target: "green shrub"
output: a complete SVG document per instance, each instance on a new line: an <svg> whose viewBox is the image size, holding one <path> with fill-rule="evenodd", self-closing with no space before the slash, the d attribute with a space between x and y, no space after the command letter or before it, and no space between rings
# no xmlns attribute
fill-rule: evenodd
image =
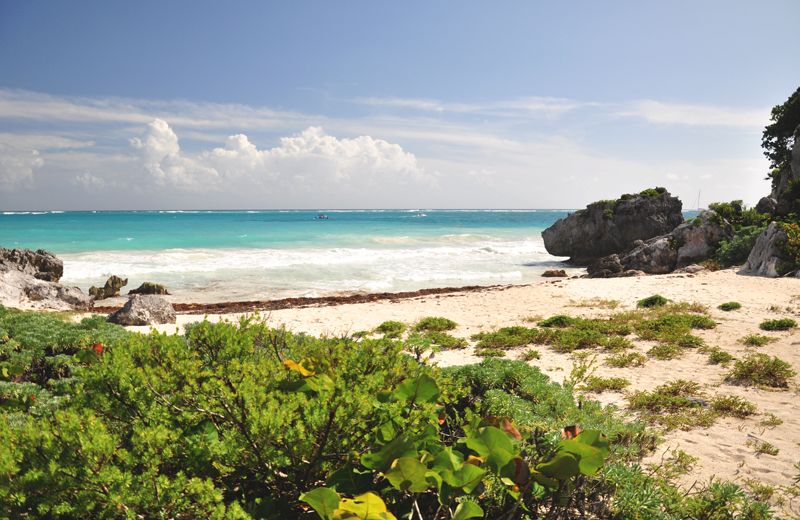
<svg viewBox="0 0 800 520"><path fill-rule="evenodd" d="M527 350L529 351L525 351L521 356L521 360L522 359L525 361L530 361L534 359L538 359L542 358L538 350Z"/></svg>
<svg viewBox="0 0 800 520"><path fill-rule="evenodd" d="M617 377L606 377L608 378L593 376L589 376L580 390L592 392L602 392L606 390L622 390L631 384L629 380Z"/></svg>
<svg viewBox="0 0 800 520"><path fill-rule="evenodd" d="M741 397L729 395L717 395L710 400L709 405L711 409L725 416L731 416L739 418L744 418L757 412L757 407L745 399Z"/></svg>
<svg viewBox="0 0 800 520"><path fill-rule="evenodd" d="M660 344L651 348L647 353L650 356L656 359L663 360L669 360L679 358L684 354L684 349L673 344Z"/></svg>
<svg viewBox="0 0 800 520"><path fill-rule="evenodd" d="M611 366L623 368L630 366L642 366L648 361L647 357L637 352L633 352L625 354L619 354L612 356L606 357L606 363Z"/></svg>
<svg viewBox="0 0 800 520"><path fill-rule="evenodd" d="M709 363L714 364L721 364L725 365L731 361L735 359L731 354L723 350L718 347L714 347L716 348L711 349L708 359Z"/></svg>
<svg viewBox="0 0 800 520"><path fill-rule="evenodd" d="M762 330L769 331L781 331L788 330L797 326L796 320L786 318L788 319L768 320L762 322L759 326Z"/></svg>
<svg viewBox="0 0 800 520"><path fill-rule="evenodd" d="M436 317L426 317L419 321L414 327L415 332L430 331L441 332L455 329L458 325L457 323L446 318Z"/></svg>
<svg viewBox="0 0 800 520"><path fill-rule="evenodd" d="M738 230L735 237L730 241L723 239L720 243L715 253L714 258L722 268L734 265L741 265L745 263L758 238L765 228L765 226L747 226Z"/></svg>
<svg viewBox="0 0 800 520"><path fill-rule="evenodd" d="M794 377L796 373L790 364L775 357L770 358L769 355L758 353L750 353L743 359L735 363L732 371L726 375L725 379L730 380L747 385L759 385L777 388L784 388L788 387L788 382L790 378Z"/></svg>
<svg viewBox="0 0 800 520"><path fill-rule="evenodd" d="M736 302L727 302L729 303L724 303L718 306L718 309L725 311L730 311L739 309L742 307L740 303Z"/></svg>
<svg viewBox="0 0 800 520"><path fill-rule="evenodd" d="M571 326L575 324L578 320L565 315L558 315L549 318L538 323L539 326L549 328L553 327L560 328L566 328Z"/></svg>
<svg viewBox="0 0 800 520"><path fill-rule="evenodd" d="M505 357L506 353L502 350L494 348L478 348L476 347L474 351L475 356L487 358L492 357Z"/></svg>
<svg viewBox="0 0 800 520"><path fill-rule="evenodd" d="M713 423L718 414L712 410L703 406L700 398L704 395L698 383L681 380L677 380L660 386L651 391L635 391L627 397L631 409L642 412L642 419L662 425L668 429L680 428L687 429L698 426L707 427Z"/></svg>
<svg viewBox="0 0 800 520"><path fill-rule="evenodd" d="M457 338L444 332L430 331L425 333L424 337L430 340L435 344L445 348L456 349L465 348L468 346L468 342L463 338Z"/></svg>
<svg viewBox="0 0 800 520"><path fill-rule="evenodd" d="M547 335L547 333L541 334L535 329L531 329L521 326L512 326L510 327L504 327L494 332L482 332L472 335L471 338L479 341L476 347L480 349L484 348L505 349L523 346L533 342L540 342L540 336Z"/></svg>
<svg viewBox="0 0 800 520"><path fill-rule="evenodd" d="M739 339L738 341L743 343L746 345L759 347L769 343L774 342L779 340L779 338L771 337L758 334L752 334Z"/></svg>
<svg viewBox="0 0 800 520"><path fill-rule="evenodd" d="M653 307L662 306L671 301L660 295L654 295L641 300L637 304L638 307L648 308Z"/></svg>
<svg viewBox="0 0 800 520"><path fill-rule="evenodd" d="M379 333L383 333L385 337L390 338L399 338L406 329L407 325L403 323L397 321L393 321L389 320L382 323L376 327L375 331Z"/></svg>

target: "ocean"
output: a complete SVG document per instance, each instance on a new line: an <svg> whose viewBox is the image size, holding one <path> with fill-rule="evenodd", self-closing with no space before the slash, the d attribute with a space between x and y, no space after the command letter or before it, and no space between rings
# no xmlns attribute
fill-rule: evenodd
<svg viewBox="0 0 800 520"><path fill-rule="evenodd" d="M174 302L203 303L409 291L426 288L528 283L539 280L546 269L565 269L572 275L584 270L563 265L563 259L546 253L540 232L573 210L410 210L230 211L10 212L0 213L0 247L46 249L64 261L63 284L77 286L87 292L91 285L102 286L111 274L129 279L122 294L146 281L166 285ZM316 218L323 213L328 219Z"/></svg>

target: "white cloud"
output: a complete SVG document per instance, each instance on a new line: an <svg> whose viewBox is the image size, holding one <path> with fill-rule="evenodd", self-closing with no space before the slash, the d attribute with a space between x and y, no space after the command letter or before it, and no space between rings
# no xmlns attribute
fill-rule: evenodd
<svg viewBox="0 0 800 520"><path fill-rule="evenodd" d="M215 189L231 190L248 186L276 187L281 185L297 191L333 188L359 191L378 184L382 186L425 181L434 182L418 165L414 155L406 152L398 145L367 136L340 139L325 134L321 127L311 127L296 135L281 138L279 147L260 151L243 133L228 137L225 146L194 155L186 154L181 151L177 135L165 121L157 119L149 124L143 137L130 139L131 145L139 154L151 180L158 186L169 185L196 191Z"/></svg>
<svg viewBox="0 0 800 520"><path fill-rule="evenodd" d="M2 144L0 144L0 190L8 192L12 191L21 185L30 185L33 181L33 169L42 167L44 163L38 150L23 150Z"/></svg>
<svg viewBox="0 0 800 520"><path fill-rule="evenodd" d="M617 115L641 117L653 123L692 125L704 125L763 128L769 121L770 113L769 109L761 110L753 110L714 106L670 104L649 100L633 103L632 108L621 111Z"/></svg>
<svg viewBox="0 0 800 520"><path fill-rule="evenodd" d="M562 98L540 97L526 97L507 101L484 103L446 103L436 100L427 99L379 98L373 97L355 99L356 103L374 106L381 106L414 109L441 113L446 112L465 114L477 114L504 117L528 117L534 114L539 115L552 116L561 114L568 111L590 106L599 106L599 104L582 102Z"/></svg>
<svg viewBox="0 0 800 520"><path fill-rule="evenodd" d="M106 187L106 182L103 178L95 176L89 172L85 172L84 174L78 175L73 178L71 182L74 186L80 184L86 189L102 189Z"/></svg>

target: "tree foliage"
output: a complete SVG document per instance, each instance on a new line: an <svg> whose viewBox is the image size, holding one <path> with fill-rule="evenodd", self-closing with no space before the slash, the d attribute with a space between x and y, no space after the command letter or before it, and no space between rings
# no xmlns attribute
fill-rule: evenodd
<svg viewBox="0 0 800 520"><path fill-rule="evenodd" d="M785 171L789 166L791 161L792 145L795 132L800 124L800 87L784 103L773 108L771 114L772 123L765 128L762 137L762 145L765 154L771 163L771 167L779 171ZM777 180L773 178L773 184Z"/></svg>

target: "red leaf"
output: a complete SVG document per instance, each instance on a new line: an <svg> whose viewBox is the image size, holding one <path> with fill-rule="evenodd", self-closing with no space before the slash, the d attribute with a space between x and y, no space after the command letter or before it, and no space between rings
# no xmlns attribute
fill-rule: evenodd
<svg viewBox="0 0 800 520"><path fill-rule="evenodd" d="M103 352L103 345L99 343L95 343L91 348L99 355L101 355Z"/></svg>

